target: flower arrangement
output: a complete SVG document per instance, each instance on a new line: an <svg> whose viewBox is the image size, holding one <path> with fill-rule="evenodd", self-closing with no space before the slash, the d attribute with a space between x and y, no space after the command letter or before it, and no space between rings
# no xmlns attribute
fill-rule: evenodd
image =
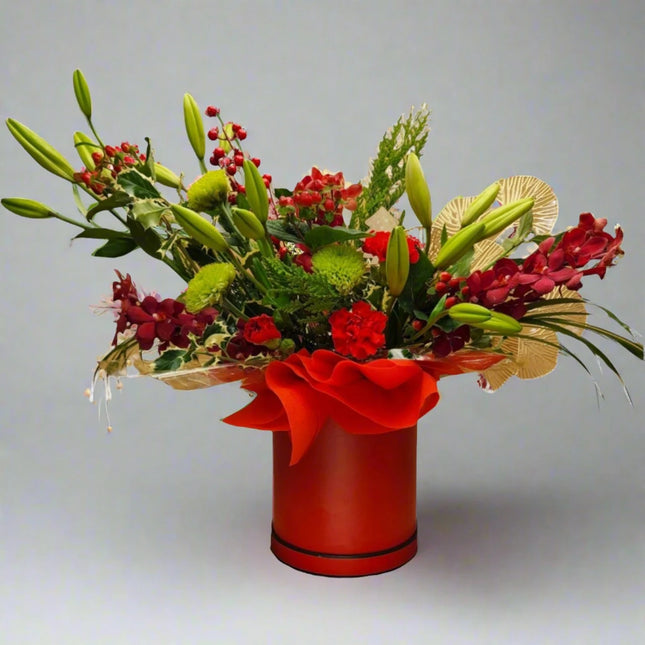
<svg viewBox="0 0 645 645"><path fill-rule="evenodd" d="M438 402L437 379L466 372L479 372L481 386L494 391L512 376L535 378L552 371L561 352L587 367L568 345L571 340L582 344L620 378L609 357L582 332L613 340L642 360L643 348L613 313L598 307L625 330L625 336L587 322L588 302L579 294L584 278L601 277L622 254L623 230L606 231L607 221L585 212L571 228L554 233L559 204L550 186L533 176L516 176L497 180L475 197L456 197L433 216L430 192L419 160L428 136L428 110L424 107L401 117L382 139L366 180L348 184L342 173L311 168L293 188L277 188L247 149L247 130L238 123L223 120L218 107L207 107L208 131L194 97L185 94L183 108L186 131L201 172L192 182L157 161L149 139L144 150L134 143L105 144L94 127L90 91L79 69L73 75L75 97L92 134L75 132L74 144L83 166L78 170L36 133L13 119L6 121L11 134L42 167L70 183L81 219L71 219L31 199L7 198L1 202L9 211L28 218L57 218L80 229L75 238L102 241L93 256L118 258L139 248L174 271L188 284L182 293L168 298L141 293L130 276L118 272L107 308L115 313L116 329L111 348L97 364L97 379L123 376L129 367L181 389L194 389L237 380L256 397L247 407L225 419L232 424L291 432L293 464L301 458L328 417L355 433L378 433L411 426ZM397 205L405 194L416 219L413 223Z"/></svg>

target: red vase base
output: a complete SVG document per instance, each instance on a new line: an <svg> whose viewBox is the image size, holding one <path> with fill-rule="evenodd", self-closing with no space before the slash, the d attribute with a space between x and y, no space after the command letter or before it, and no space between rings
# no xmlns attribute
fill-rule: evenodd
<svg viewBox="0 0 645 645"><path fill-rule="evenodd" d="M417 535L416 531L409 539L389 549L377 552L358 554L338 554L318 553L300 548L283 540L272 529L271 542L271 550L278 560L297 570L312 574L333 577L355 577L373 575L387 572L402 566L414 557L417 551Z"/></svg>

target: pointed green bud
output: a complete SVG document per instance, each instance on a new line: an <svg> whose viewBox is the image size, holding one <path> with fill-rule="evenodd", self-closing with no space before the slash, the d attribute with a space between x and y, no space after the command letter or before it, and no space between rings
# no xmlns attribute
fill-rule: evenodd
<svg viewBox="0 0 645 645"><path fill-rule="evenodd" d="M500 233L518 219L530 211L536 201L532 198L523 198L493 210L479 222L484 224L485 226L481 239L487 238Z"/></svg>
<svg viewBox="0 0 645 645"><path fill-rule="evenodd" d="M234 265L227 263L214 263L203 266L189 282L183 298L188 312L197 313L207 307L217 304L223 296L236 277L236 271Z"/></svg>
<svg viewBox="0 0 645 645"><path fill-rule="evenodd" d="M422 226L427 229L431 228L432 218L432 208L429 188L424 176L419 159L416 154L411 152L407 157L405 169L405 188L411 206Z"/></svg>
<svg viewBox="0 0 645 645"><path fill-rule="evenodd" d="M251 211L244 209L233 207L232 210L232 216L233 222L242 235L250 239L258 240L264 238L266 234L262 224L255 214Z"/></svg>
<svg viewBox="0 0 645 645"><path fill-rule="evenodd" d="M230 183L226 171L219 169L207 172L192 183L187 192L188 200L188 206L192 209L199 212L211 210L222 203L226 202L231 189Z"/></svg>
<svg viewBox="0 0 645 645"><path fill-rule="evenodd" d="M194 98L189 93L185 93L183 101L184 120L186 132L190 143L197 157L200 161L204 159L205 151L205 135L203 123L200 110Z"/></svg>
<svg viewBox="0 0 645 645"><path fill-rule="evenodd" d="M162 185L172 188L179 188L181 185L181 179L173 171L162 165L156 162L155 163L154 167L155 173L155 180Z"/></svg>
<svg viewBox="0 0 645 645"><path fill-rule="evenodd" d="M446 268L452 265L468 251L472 248L475 243L481 239L485 226L482 222L476 222L464 228L463 228L447 240L445 244L442 246L433 263L436 269L441 270Z"/></svg>
<svg viewBox="0 0 645 645"><path fill-rule="evenodd" d="M451 307L448 311L449 316L454 320L460 323L485 330L498 332L509 335L513 335L518 333L522 330L522 325L512 317L505 314L490 310L480 305L472 303L458 303Z"/></svg>
<svg viewBox="0 0 645 645"><path fill-rule="evenodd" d="M257 167L252 161L247 159L243 163L243 168L245 181L246 197L251 209L256 215L259 220L264 224L268 218L268 197L266 187Z"/></svg>
<svg viewBox="0 0 645 645"><path fill-rule="evenodd" d="M29 199L15 198L3 198L1 201L2 205L8 210L20 216L28 218L39 219L54 217L55 213L48 207L41 203Z"/></svg>
<svg viewBox="0 0 645 645"><path fill-rule="evenodd" d="M74 170L67 160L54 148L41 137L21 123L13 119L9 118L6 122L8 128L11 133L18 142L37 163L50 172L66 180L73 182Z"/></svg>
<svg viewBox="0 0 645 645"><path fill-rule="evenodd" d="M488 331L493 331L507 335L514 335L520 333L522 329L522 325L515 319L508 315L497 312L492 312L492 317L487 321L473 326L475 326Z"/></svg>
<svg viewBox="0 0 645 645"><path fill-rule="evenodd" d="M482 191L467 208L462 217L461 225L464 227L472 223L490 207L494 202L501 187L499 183L495 182Z"/></svg>
<svg viewBox="0 0 645 645"><path fill-rule="evenodd" d="M91 97L88 85L80 69L76 69L73 74L73 86L76 99L80 109L87 119L91 120L92 110Z"/></svg>
<svg viewBox="0 0 645 645"><path fill-rule="evenodd" d="M180 205L173 204L171 207L174 215L177 222L188 235L205 246L217 252L223 252L228 249L228 245L220 232L210 223L205 220L201 215L190 209Z"/></svg>
<svg viewBox="0 0 645 645"><path fill-rule="evenodd" d="M101 147L88 136L81 132L78 131L74 133L74 144L77 152L85 168L89 170L94 170L95 166L94 160L92 158L92 152L101 151Z"/></svg>
<svg viewBox="0 0 645 645"><path fill-rule="evenodd" d="M449 316L458 322L466 324L474 324L486 322L491 318L492 312L488 309L480 305L472 303L457 303L451 307L448 311Z"/></svg>
<svg viewBox="0 0 645 645"><path fill-rule="evenodd" d="M402 226L397 226L392 230L389 241L386 254L385 268L386 278L389 290L392 296L397 297L401 294L407 281L410 269L409 250L405 231Z"/></svg>

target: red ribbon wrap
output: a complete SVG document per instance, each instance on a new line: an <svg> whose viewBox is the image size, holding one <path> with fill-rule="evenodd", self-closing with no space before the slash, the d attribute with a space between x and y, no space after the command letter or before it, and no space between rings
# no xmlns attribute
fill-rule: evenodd
<svg viewBox="0 0 645 645"><path fill-rule="evenodd" d="M418 360L396 359L379 359L360 364L328 350L317 350L311 355L304 349L282 361L274 361L263 371L244 381L242 387L256 394L254 400L242 409L222 420L232 425L274 431L289 431L291 440L291 466L299 461L327 420L331 419L348 432L356 434L379 434L415 426L419 418L433 408L440 400L436 382L441 376L483 370L500 360L503 356L482 352L458 352L445 359L422 358Z"/></svg>

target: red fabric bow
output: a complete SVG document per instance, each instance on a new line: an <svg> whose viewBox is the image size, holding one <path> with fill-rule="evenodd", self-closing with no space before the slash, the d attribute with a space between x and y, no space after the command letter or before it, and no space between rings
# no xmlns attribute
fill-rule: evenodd
<svg viewBox="0 0 645 645"><path fill-rule="evenodd" d="M292 445L291 464L298 463L326 421L332 419L347 431L356 434L378 434L414 426L418 420L438 403L437 379L443 375L483 370L500 360L503 356L481 352L456 353L445 359L423 359L419 360L379 359L365 363L359 363L327 350L317 350L310 355L305 349L281 361L273 361L262 374L263 378L254 377L242 383L242 387L256 394L254 400L242 409L222 420L232 425L274 431L289 431Z"/></svg>

